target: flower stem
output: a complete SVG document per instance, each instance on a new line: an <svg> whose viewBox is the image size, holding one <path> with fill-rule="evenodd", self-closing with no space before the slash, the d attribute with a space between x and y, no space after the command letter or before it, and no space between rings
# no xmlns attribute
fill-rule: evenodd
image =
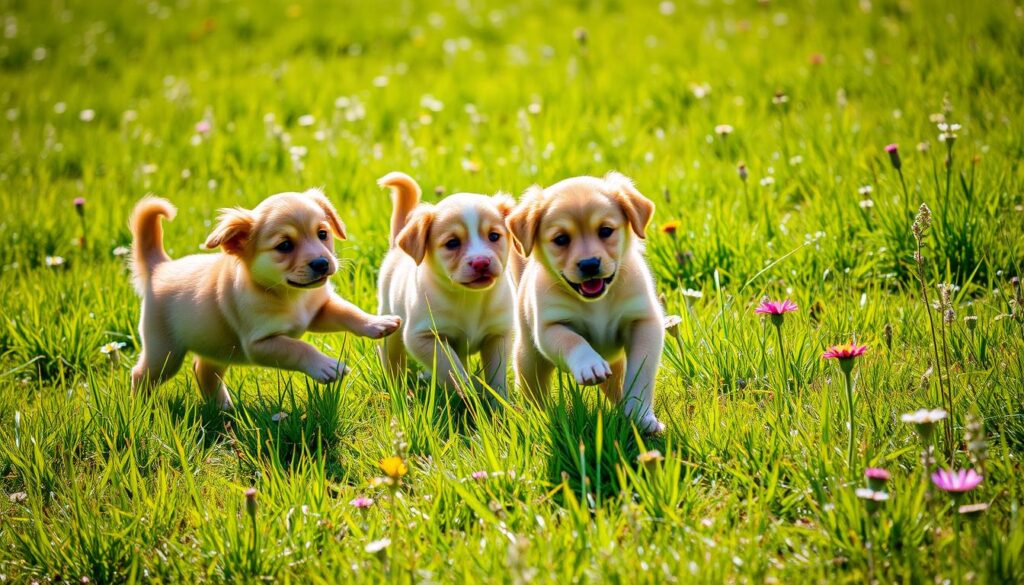
<svg viewBox="0 0 1024 585"><path fill-rule="evenodd" d="M843 368L845 377L847 398L849 411L849 435L848 458L848 464L851 475L854 469L855 445L855 426L854 417L855 413L854 404L852 373L849 368Z"/></svg>
<svg viewBox="0 0 1024 585"><path fill-rule="evenodd" d="M778 391L778 395L780 410L784 399L783 393L788 391L788 381L787 370L788 370L783 342L782 331L781 324L775 326L777 334L779 351L780 376L780 387Z"/></svg>
<svg viewBox="0 0 1024 585"><path fill-rule="evenodd" d="M954 547L955 547L953 559L954 565L954 584L959 585L962 581L960 558L960 553L961 549L960 542L960 537L961 525L960 516L954 504L953 522L954 530Z"/></svg>
<svg viewBox="0 0 1024 585"><path fill-rule="evenodd" d="M904 210L906 215L912 216L912 213L910 205L909 195L905 179L901 169L897 169L897 171L901 184L904 197Z"/></svg>

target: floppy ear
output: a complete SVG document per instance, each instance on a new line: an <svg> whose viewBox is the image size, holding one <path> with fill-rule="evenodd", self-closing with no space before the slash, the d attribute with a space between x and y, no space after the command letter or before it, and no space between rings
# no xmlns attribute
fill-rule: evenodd
<svg viewBox="0 0 1024 585"><path fill-rule="evenodd" d="M631 179L620 173L612 171L605 176L605 180L612 190L612 196L616 199L630 223L633 231L639 238L644 239L646 230L655 210L655 205L635 188Z"/></svg>
<svg viewBox="0 0 1024 585"><path fill-rule="evenodd" d="M529 256L532 252L540 225L542 213L540 202L544 190L538 185L533 185L523 195L519 203L509 214L506 219L506 223L515 240L517 248L525 256Z"/></svg>
<svg viewBox="0 0 1024 585"><path fill-rule="evenodd" d="M396 237L395 244L413 258L417 265L421 264L426 254L430 227L434 217L431 206L421 205L408 216L406 224Z"/></svg>
<svg viewBox="0 0 1024 585"><path fill-rule="evenodd" d="M208 249L214 249L220 246L227 254L241 255L244 251L255 224L255 217L250 210L238 207L219 209L218 224L209 235L204 245Z"/></svg>
<svg viewBox="0 0 1024 585"><path fill-rule="evenodd" d="M517 202L508 194L503 192L499 192L491 197L503 217L507 218L514 208Z"/></svg>
<svg viewBox="0 0 1024 585"><path fill-rule="evenodd" d="M347 239L347 235L345 226L338 215L334 207L324 193L319 189L314 188L306 191L305 194L313 198L322 209L327 217L328 222L331 226L332 230L337 238L343 240Z"/></svg>

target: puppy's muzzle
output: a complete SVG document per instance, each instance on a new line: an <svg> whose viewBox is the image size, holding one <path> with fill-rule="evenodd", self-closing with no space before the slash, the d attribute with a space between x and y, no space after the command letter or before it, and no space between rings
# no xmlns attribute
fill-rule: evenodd
<svg viewBox="0 0 1024 585"><path fill-rule="evenodd" d="M330 268L330 264L327 258L323 257L318 257L310 262L308 266L314 275L318 277L326 274Z"/></svg>
<svg viewBox="0 0 1024 585"><path fill-rule="evenodd" d="M288 284L297 288L313 288L321 285L325 283L330 275L330 271L331 267L330 262L326 257L321 256L310 261L307 267L311 276L311 280L303 283L296 282L289 279Z"/></svg>

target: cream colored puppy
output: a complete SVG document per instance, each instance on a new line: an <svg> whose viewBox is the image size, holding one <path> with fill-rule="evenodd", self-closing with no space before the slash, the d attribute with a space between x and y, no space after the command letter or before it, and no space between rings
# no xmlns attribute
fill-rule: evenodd
<svg viewBox="0 0 1024 585"><path fill-rule="evenodd" d="M132 256L135 286L142 299L140 330L142 350L132 373L132 388L156 386L177 373L188 351L195 353L194 370L203 394L224 409L232 405L222 379L229 364L252 364L301 371L322 384L332 382L347 370L343 364L299 339L306 331L349 331L365 337L382 338L400 327L399 317L369 315L334 293L328 279L338 270L333 245L334 237L345 239L345 228L332 205L318 189L299 193L284 193L270 196L253 209L222 209L218 224L204 244L207 249L221 248L224 253L192 255L173 260L163 251L161 217L172 219L177 211L169 201L155 197L144 197L136 206L131 219L133 238Z"/></svg>
<svg viewBox="0 0 1024 585"><path fill-rule="evenodd" d="M507 221L526 258L518 284L517 329L514 366L518 383L535 402L544 402L550 390L551 376L555 366L570 373L579 385L601 385L607 397L622 407L644 432L660 432L664 427L655 416L653 405L654 382L664 343L663 312L656 297L653 279L644 258L642 241L655 205L635 189L629 178L614 172L603 178L581 177L567 179L545 189L536 186L527 191Z"/></svg>
<svg viewBox="0 0 1024 585"><path fill-rule="evenodd" d="M410 176L396 172L379 179L379 185L392 189L394 205L391 221L390 249L382 264L379 281L379 314L397 314L403 321L402 334L386 339L381 356L391 376L406 372L406 353L428 369L434 368L435 380L450 386L455 380L470 381L465 367L468 356L479 352L483 363L485 381L500 395L507 398L507 368L513 324L513 286L505 268L509 256L510 242L505 220L515 201L507 195L452 194L436 204L420 204L420 187Z"/></svg>

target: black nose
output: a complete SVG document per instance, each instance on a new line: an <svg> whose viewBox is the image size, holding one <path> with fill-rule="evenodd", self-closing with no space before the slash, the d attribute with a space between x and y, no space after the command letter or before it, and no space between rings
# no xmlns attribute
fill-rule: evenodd
<svg viewBox="0 0 1024 585"><path fill-rule="evenodd" d="M601 262L600 258L594 257L578 261L577 265L582 276L595 276L600 272Z"/></svg>
<svg viewBox="0 0 1024 585"><path fill-rule="evenodd" d="M321 275L327 272L329 268L329 262L327 258L322 257L318 257L310 262L309 265L310 269L315 273Z"/></svg>

